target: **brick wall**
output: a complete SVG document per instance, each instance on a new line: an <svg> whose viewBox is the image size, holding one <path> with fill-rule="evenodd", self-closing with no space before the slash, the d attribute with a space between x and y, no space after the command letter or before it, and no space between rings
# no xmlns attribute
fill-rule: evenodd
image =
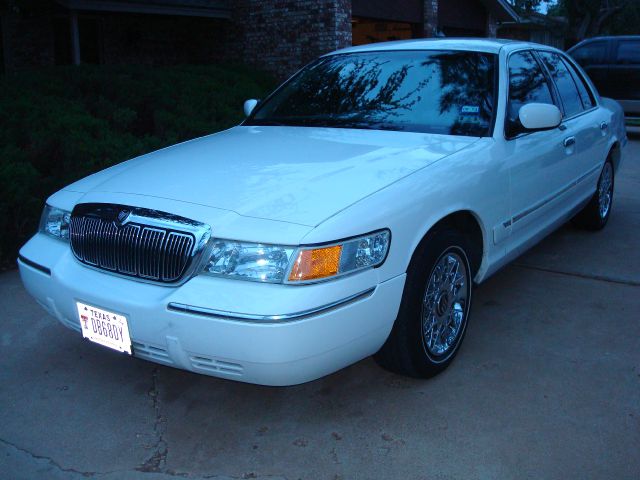
<svg viewBox="0 0 640 480"><path fill-rule="evenodd" d="M237 44L234 50L241 61L267 71L282 80L310 61L325 53L351 45L351 0L274 0L269 2L257 0L240 0L235 3L233 23L235 24Z"/></svg>

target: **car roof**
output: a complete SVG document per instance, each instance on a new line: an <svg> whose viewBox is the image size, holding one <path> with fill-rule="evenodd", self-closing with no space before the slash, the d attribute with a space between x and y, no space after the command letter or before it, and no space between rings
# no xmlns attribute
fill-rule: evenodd
<svg viewBox="0 0 640 480"><path fill-rule="evenodd" d="M358 53L378 51L424 50L451 50L474 51L498 54L501 49L507 47L512 50L519 47L544 48L551 48L544 45L533 43L514 40L504 39L470 38L429 38L423 39L405 40L375 43L345 48L328 54L329 55L349 53Z"/></svg>
<svg viewBox="0 0 640 480"><path fill-rule="evenodd" d="M640 39L640 35L610 35L608 36L601 36L591 37L583 40L579 43L595 40L616 40L620 39L627 40L631 39L635 40Z"/></svg>
<svg viewBox="0 0 640 480"><path fill-rule="evenodd" d="M618 36L601 36L591 37L583 40L578 43L569 49L568 52L572 52L579 47L586 44L597 41L603 41L626 40L640 40L640 35L620 35Z"/></svg>

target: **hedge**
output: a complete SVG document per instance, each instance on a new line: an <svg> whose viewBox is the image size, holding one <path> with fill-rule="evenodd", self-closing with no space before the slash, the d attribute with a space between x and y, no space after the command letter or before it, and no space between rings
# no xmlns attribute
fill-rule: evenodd
<svg viewBox="0 0 640 480"><path fill-rule="evenodd" d="M242 119L242 102L248 98L263 98L274 85L269 76L240 67L206 66L186 66L155 68L143 66L83 66L79 67L58 67L34 72L0 75L0 232L0 268L15 264L18 248L35 232L45 200L51 193L84 176L133 157L182 141L233 126Z"/></svg>

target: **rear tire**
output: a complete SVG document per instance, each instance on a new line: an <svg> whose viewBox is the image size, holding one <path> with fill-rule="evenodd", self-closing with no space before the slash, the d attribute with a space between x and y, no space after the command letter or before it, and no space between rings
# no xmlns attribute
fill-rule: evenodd
<svg viewBox="0 0 640 480"><path fill-rule="evenodd" d="M466 237L456 229L448 226L442 226L429 233L418 247L409 267L399 313L389 337L381 349L373 356L380 366L396 373L419 378L429 378L445 370L457 353L464 337L469 318L473 285L470 255L473 251Z"/></svg>
<svg viewBox="0 0 640 480"><path fill-rule="evenodd" d="M609 219L613 202L614 184L614 170L611 160L607 160L601 172L596 191L586 206L572 220L575 225L581 228L595 231L603 229L606 225Z"/></svg>

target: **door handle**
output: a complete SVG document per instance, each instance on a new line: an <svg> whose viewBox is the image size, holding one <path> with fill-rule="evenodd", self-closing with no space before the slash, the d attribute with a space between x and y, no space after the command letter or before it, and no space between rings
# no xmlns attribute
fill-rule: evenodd
<svg viewBox="0 0 640 480"><path fill-rule="evenodd" d="M603 121L600 125L600 129L603 131L607 130L608 128L608 123Z"/></svg>
<svg viewBox="0 0 640 480"><path fill-rule="evenodd" d="M575 136L571 136L566 138L565 137L563 144L565 148L571 147L572 146L576 144L576 140Z"/></svg>

